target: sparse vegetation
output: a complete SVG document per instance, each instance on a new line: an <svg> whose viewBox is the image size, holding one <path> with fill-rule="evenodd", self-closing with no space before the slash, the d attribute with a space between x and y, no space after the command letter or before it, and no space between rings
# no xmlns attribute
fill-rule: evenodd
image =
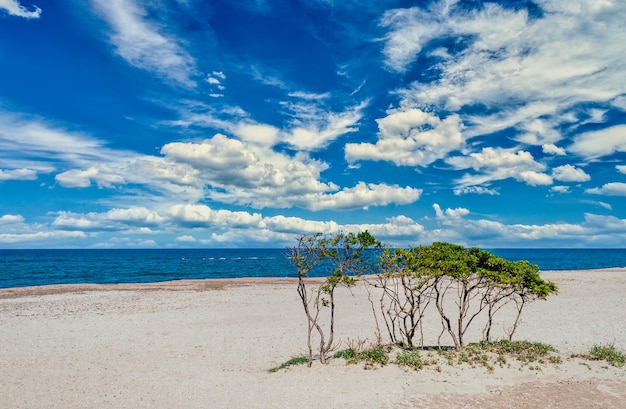
<svg viewBox="0 0 626 409"><path fill-rule="evenodd" d="M363 363L366 368L371 368L377 366L383 366L389 363L389 352L391 351L391 347L374 347L360 351L350 348L339 351L332 357L345 359L346 364L354 364Z"/></svg>
<svg viewBox="0 0 626 409"><path fill-rule="evenodd" d="M538 342L501 340L489 343L471 343L460 349L448 347L415 349L411 350L404 349L397 345L373 346L364 349L362 342L357 346L353 345L334 354L332 359L344 359L347 365L363 364L366 369L384 366L391 363L401 367L417 371L429 368L438 372L442 372L444 366L461 366L466 365L472 368L483 367L489 372L494 371L496 367L503 368L510 368L513 361L530 370L541 372L546 365L559 365L564 361L558 351L552 346ZM587 361L605 361L611 366L620 368L626 366L626 355L611 344L605 346L595 345L587 354L575 354L570 357L583 359L579 364L592 369ZM270 369L270 373L296 365L306 364L309 358L305 356L298 356L291 359L277 367ZM605 365L600 367L607 370L609 367Z"/></svg>
<svg viewBox="0 0 626 409"><path fill-rule="evenodd" d="M382 249L382 245L368 231L356 234L348 233L305 235L299 238L296 246L288 248L290 258L298 273L298 292L307 320L307 365L311 366L314 356L313 343L317 340L319 346L316 351L321 363L326 364L331 350L335 350L336 290L340 287L354 287L363 273L375 274L365 282L376 325L376 341L370 348L364 348L365 340L351 341L347 348L336 353L331 357L345 359L347 364L363 363L366 368L387 365L391 360L389 355L394 349L399 350L393 363L417 370L429 364L439 364L440 357L450 365L482 366L491 371L496 366L509 365L508 360L513 359L537 369L546 362L556 364L562 361L552 347L542 344L511 340L519 324L523 308L528 302L544 298L559 291L555 284L540 277L537 266L524 261L510 262L478 248L469 248L447 243L439 243L407 249L383 249L376 264L365 252L372 248ZM440 318L441 328L436 347L438 355L435 359L423 359L419 351L424 351L423 318L429 305L433 305ZM514 304L518 313L507 332L508 340L491 342L491 332L495 314L508 304ZM482 320L484 326L481 343L467 343L466 336L469 326ZM374 295L379 296L379 311L384 321L391 343L386 346L382 341ZM441 344L441 336L449 333L454 347L447 347ZM294 361L287 361L284 367L302 363L303 356ZM326 278L312 279L313 273Z"/></svg>
<svg viewBox="0 0 626 409"><path fill-rule="evenodd" d="M365 231L357 234L341 232L333 235L325 235L321 233L301 236L298 240L297 245L288 249L288 256L298 272L298 285L297 290L308 322L307 331L308 366L311 366L313 359L313 336L316 331L320 342L318 350L320 362L325 365L328 353L334 348L335 315L336 305L335 299L336 289L340 286L351 287L356 284L358 276L362 274L367 265L364 258L364 253L367 248L381 245L369 232ZM314 270L328 275L322 284L309 289L308 280ZM329 314L323 315L325 309Z"/></svg>
<svg viewBox="0 0 626 409"><path fill-rule="evenodd" d="M380 309L391 342L410 350L415 346L423 347L423 319L426 309L433 303L440 317L442 328L437 345L441 346L441 335L448 333L455 348L460 349L466 345L466 333L472 324L484 318L483 342L490 342L495 314L508 304L515 304L517 312L516 318L508 330L508 338L511 340L520 322L520 317L526 304L534 300L543 299L559 290L555 284L540 277L537 266L524 261L509 261L477 248L466 248L454 244L438 242L428 246L420 246L409 249L385 249L380 258L380 271L375 280L368 281L370 285L381 290Z"/></svg>
<svg viewBox="0 0 626 409"><path fill-rule="evenodd" d="M617 350L613 344L604 346L598 345L593 346L590 351L588 355L584 356L586 358L590 360L598 361L603 360L612 366L620 368L624 366L626 362L626 354Z"/></svg>
<svg viewBox="0 0 626 409"><path fill-rule="evenodd" d="M299 365L303 365L308 363L308 357L302 356L298 356L292 358L278 366L269 369L268 372L273 373L274 373L280 370L290 368L288 367Z"/></svg>

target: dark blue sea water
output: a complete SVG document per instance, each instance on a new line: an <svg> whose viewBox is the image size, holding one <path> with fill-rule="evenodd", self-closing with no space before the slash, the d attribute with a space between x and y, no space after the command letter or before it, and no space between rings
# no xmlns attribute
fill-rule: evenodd
<svg viewBox="0 0 626 409"><path fill-rule="evenodd" d="M0 250L0 288L55 284L86 283L139 283L189 279L253 277L294 277L296 272L285 255L285 249L143 249L124 249L110 250L100 249L96 250ZM510 260L527 260L545 270L590 269L610 267L626 267L626 249L491 249L493 253Z"/></svg>

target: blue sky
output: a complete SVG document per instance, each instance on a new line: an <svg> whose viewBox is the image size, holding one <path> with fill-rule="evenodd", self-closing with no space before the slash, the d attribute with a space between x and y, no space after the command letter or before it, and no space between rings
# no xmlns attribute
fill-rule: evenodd
<svg viewBox="0 0 626 409"><path fill-rule="evenodd" d="M387 245L414 245L442 241L480 247L626 247L626 2L606 0L468 1L239 0L0 0L0 248L253 247L282 247L303 233L368 230Z"/></svg>

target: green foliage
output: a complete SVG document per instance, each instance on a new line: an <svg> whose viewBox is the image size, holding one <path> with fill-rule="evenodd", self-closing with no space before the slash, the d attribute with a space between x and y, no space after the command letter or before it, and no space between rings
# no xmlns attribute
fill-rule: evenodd
<svg viewBox="0 0 626 409"><path fill-rule="evenodd" d="M292 358L287 361L276 367L274 367L268 370L268 372L273 373L283 369L286 369L292 366L301 365L307 364L309 361L308 357L304 356L298 356Z"/></svg>
<svg viewBox="0 0 626 409"><path fill-rule="evenodd" d="M397 354L396 358L395 363L400 366L405 366L417 371L422 369L429 363L423 360L418 350L412 351L408 351L404 350Z"/></svg>
<svg viewBox="0 0 626 409"><path fill-rule="evenodd" d="M406 249L385 250L380 258L381 270L379 281L392 301L394 309L389 309L395 316L388 317L392 325L388 327L392 342L401 342L412 347L416 328L422 315L418 314L432 299L441 317L444 330L449 333L456 348L462 348L465 344L464 336L468 328L483 311L488 310L483 341L489 342L494 316L504 304L515 301L518 311L518 317L513 324L509 334L511 338L519 322L519 317L526 302L538 299L545 299L548 295L558 293L558 288L554 283L541 279L537 266L524 261L509 261L478 248L465 248L459 245L441 242ZM412 327L402 329L399 335L395 324L409 317ZM450 303L443 300L455 296L456 310L449 308ZM401 292L391 289L399 283L401 284Z"/></svg>
<svg viewBox="0 0 626 409"><path fill-rule="evenodd" d="M623 367L626 362L626 354L623 353L617 350L613 344L604 346L596 345L592 347L588 355L588 359L593 360L605 360L611 365L615 367Z"/></svg>
<svg viewBox="0 0 626 409"><path fill-rule="evenodd" d="M348 287L354 286L357 282L356 278L371 267L364 256L366 250L371 247L380 247L381 245L367 230L358 234L342 232L331 234L318 233L314 235L304 235L299 238L296 246L288 248L288 257L297 270L298 274L298 285L297 289L307 320L307 330L308 364L311 365L313 358L313 332L317 333L320 339L319 348L320 362L326 363L327 354L332 349L334 337L335 311L335 289L341 285ZM309 292L306 278L310 276L314 270L320 275L327 274L325 282ZM328 317L322 318L321 309L329 309Z"/></svg>
<svg viewBox="0 0 626 409"><path fill-rule="evenodd" d="M339 351L333 355L334 358L344 358L347 364L354 364L363 363L367 369L376 366L383 366L389 363L389 357L390 347L374 347L376 348L365 349L361 351L351 348Z"/></svg>
<svg viewBox="0 0 626 409"><path fill-rule="evenodd" d="M555 361L553 353L557 353L557 350L552 346L537 342L500 340L500 341L489 343L471 344L475 347L481 350L487 351L501 355L507 355L523 363L538 362L542 361L546 359Z"/></svg>

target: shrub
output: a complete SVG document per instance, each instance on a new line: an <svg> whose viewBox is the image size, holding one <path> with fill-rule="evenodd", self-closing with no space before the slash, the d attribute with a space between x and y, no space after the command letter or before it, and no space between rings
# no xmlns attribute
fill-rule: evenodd
<svg viewBox="0 0 626 409"><path fill-rule="evenodd" d="M615 367L623 367L626 362L626 354L623 353L617 350L613 344L605 346L596 345L592 347L588 355L588 359L593 360L605 360L611 365Z"/></svg>

